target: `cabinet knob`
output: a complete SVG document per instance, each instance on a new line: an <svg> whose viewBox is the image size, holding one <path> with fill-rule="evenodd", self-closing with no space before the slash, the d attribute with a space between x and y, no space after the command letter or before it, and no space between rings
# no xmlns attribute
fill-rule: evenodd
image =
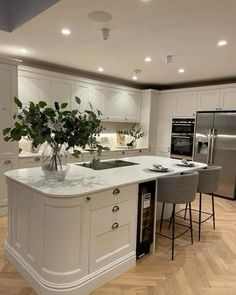
<svg viewBox="0 0 236 295"><path fill-rule="evenodd" d="M90 201L91 199L91 197L86 197L87 201Z"/></svg>
<svg viewBox="0 0 236 295"><path fill-rule="evenodd" d="M139 152L142 153L142 150L140 148Z"/></svg>
<svg viewBox="0 0 236 295"><path fill-rule="evenodd" d="M125 151L122 151L122 154L125 154Z"/></svg>
<svg viewBox="0 0 236 295"><path fill-rule="evenodd" d="M109 120L109 117L107 117L107 120Z"/></svg>
<svg viewBox="0 0 236 295"><path fill-rule="evenodd" d="M118 188L113 190L113 195L117 195L121 192L120 191Z"/></svg>
<svg viewBox="0 0 236 295"><path fill-rule="evenodd" d="M4 164L10 164L11 162L11 160L6 160L5 159Z"/></svg>
<svg viewBox="0 0 236 295"><path fill-rule="evenodd" d="M119 211L119 206L114 206L112 210L112 212L116 212Z"/></svg>
<svg viewBox="0 0 236 295"><path fill-rule="evenodd" d="M113 229L117 229L119 226L119 224L118 223L114 223L111 228Z"/></svg>
<svg viewBox="0 0 236 295"><path fill-rule="evenodd" d="M40 157L37 157L33 160L36 162L40 161Z"/></svg>

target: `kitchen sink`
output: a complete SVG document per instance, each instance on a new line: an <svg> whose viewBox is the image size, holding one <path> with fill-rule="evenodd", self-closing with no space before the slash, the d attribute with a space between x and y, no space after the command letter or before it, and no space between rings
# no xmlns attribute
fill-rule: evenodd
<svg viewBox="0 0 236 295"><path fill-rule="evenodd" d="M140 164L132 162L120 160L112 160L110 161L102 161L96 165L96 168L91 167L91 162L89 162L77 164L76 165L92 169L97 170L102 170L116 168L124 167L129 166L138 165Z"/></svg>

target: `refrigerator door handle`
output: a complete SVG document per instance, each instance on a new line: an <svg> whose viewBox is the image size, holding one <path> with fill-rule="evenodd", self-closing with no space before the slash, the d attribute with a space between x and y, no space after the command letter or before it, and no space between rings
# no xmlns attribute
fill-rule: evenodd
<svg viewBox="0 0 236 295"><path fill-rule="evenodd" d="M211 142L211 146L210 159L210 163L212 166L213 162L214 149L215 139L216 133L216 129L212 129Z"/></svg>
<svg viewBox="0 0 236 295"><path fill-rule="evenodd" d="M208 134L208 141L207 156L207 164L210 164L211 154L211 143L212 133L212 129L209 129Z"/></svg>

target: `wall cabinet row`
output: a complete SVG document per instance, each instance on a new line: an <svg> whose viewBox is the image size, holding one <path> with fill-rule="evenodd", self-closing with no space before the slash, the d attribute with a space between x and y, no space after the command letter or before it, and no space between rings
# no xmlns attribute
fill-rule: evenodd
<svg viewBox="0 0 236 295"><path fill-rule="evenodd" d="M79 107L75 100L75 95L82 99L80 109L83 111L90 108L89 102L93 105L94 110L99 109L102 113L101 119L104 121L123 122L140 122L141 98L141 91L134 89L124 89L120 87L112 87L78 81L73 78L69 79L48 76L41 74L20 70L19 73L19 82L18 87L19 93L19 97L25 105L30 101L38 102L40 100L46 100L49 105L52 105L54 101L63 102L68 102L71 109Z"/></svg>

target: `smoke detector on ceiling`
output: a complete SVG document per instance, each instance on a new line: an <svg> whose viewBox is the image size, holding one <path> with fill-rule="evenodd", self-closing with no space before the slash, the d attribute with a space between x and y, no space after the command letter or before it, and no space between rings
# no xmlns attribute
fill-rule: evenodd
<svg viewBox="0 0 236 295"><path fill-rule="evenodd" d="M110 37L110 29L108 28L103 28L102 31L102 35L104 40L108 40Z"/></svg>
<svg viewBox="0 0 236 295"><path fill-rule="evenodd" d="M165 63L172 63L173 59L173 55L167 55L165 58Z"/></svg>

